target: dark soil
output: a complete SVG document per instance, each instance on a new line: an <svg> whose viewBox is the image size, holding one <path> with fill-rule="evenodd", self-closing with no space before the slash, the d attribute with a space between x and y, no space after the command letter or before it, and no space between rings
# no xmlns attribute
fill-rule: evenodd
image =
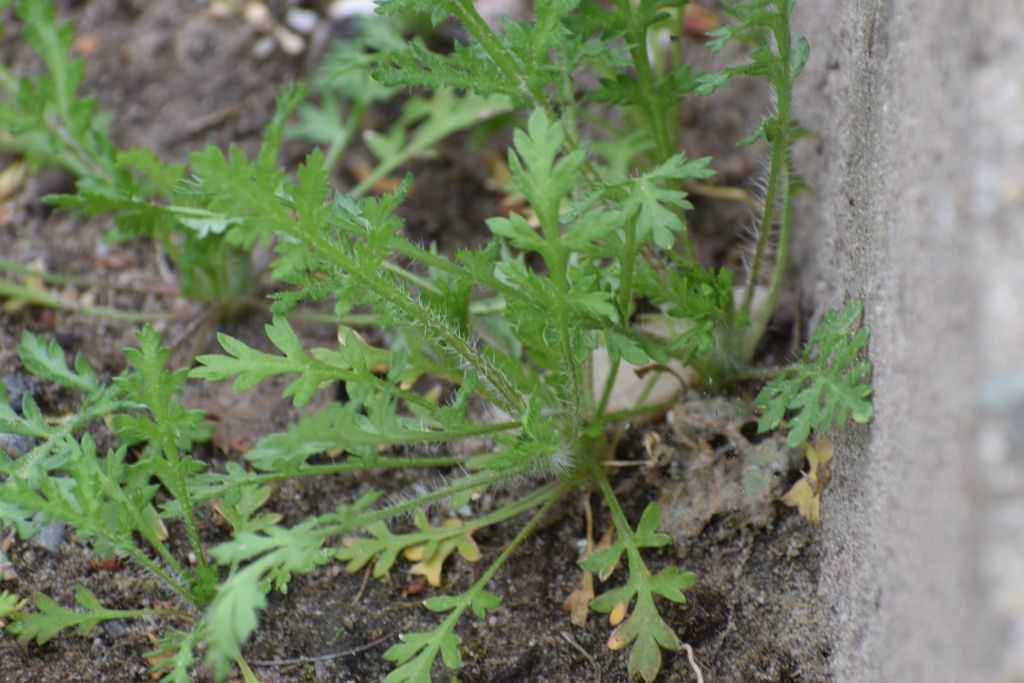
<svg viewBox="0 0 1024 683"><path fill-rule="evenodd" d="M695 395L687 405L702 412L703 421L687 421L686 415L627 433L618 452L619 460L645 460L656 433L662 459L660 467L624 467L614 482L634 521L649 500L662 499L676 549L650 555L652 570L676 563L700 576L685 605L663 607L671 625L692 650L706 682L766 681L812 683L830 681L829 645L820 626L827 618L817 597L820 556L814 527L772 500L796 474L792 457L774 462L768 494L756 501L738 500L728 482L756 447L738 435L749 418ZM260 34L238 17L214 17L200 1L93 0L60 4L63 15L74 17L89 67L86 86L115 117L114 133L121 146L151 146L173 161L208 143L238 143L252 152L281 85L314 67L324 41L298 57L254 58L252 49ZM581 578L576 562L585 524L580 497L570 497L500 573L491 590L505 598L502 607L485 620L465 619L458 628L465 645L461 681L626 681L626 655L605 648L610 629L603 615L590 615L585 629L572 626L562 605ZM391 668L379 656L403 632L432 627L438 618L420 605L433 591L407 596L411 580L401 562L387 582L349 574L338 563L294 580L287 595L273 594L256 635L244 651L261 681L376 681ZM71 187L61 173L44 173L0 206L1 258L89 279L96 286L68 288L64 296L91 298L95 304L136 311L175 312L164 328L166 340L186 339L202 307L175 297L174 273L163 268L153 247L147 243L103 244L109 220L86 220L53 213L38 202L42 195ZM85 637L69 632L40 647L0 635L0 681L151 681L145 654L174 621L107 622ZM57 552L16 538L7 551L16 577L0 586L25 597L37 590L71 606L76 584L88 586L108 608L139 608L174 599L132 562L103 563L69 530ZM413 164L418 189L404 209L411 233L439 241L445 251L480 238L483 218L497 213L500 198L485 188L486 165L476 162L470 140L459 138L441 158ZM83 353L108 378L124 367L122 348L134 344L132 325L28 306L5 311L0 326L0 375L9 388L31 392L50 414L59 414L73 398L47 389L21 371L14 350L22 329L55 336L67 349ZM758 150L737 153L731 143L747 132L767 104L761 93L734 88L717 99L688 108L681 123L691 156L714 152L726 183L750 183ZM263 434L283 427L297 415L274 385L265 385L236 399L227 386L191 388L187 398L221 422L215 445L199 454L217 465ZM371 484L388 490L410 483L393 474L386 478L302 480L281 485L269 505L291 524L350 499ZM737 204L699 200L695 224L707 260L724 261L751 217ZM261 345L266 314L256 310L225 330L253 344ZM685 653L666 655L661 681L696 681ZM467 585L482 567L459 560L448 564L443 591ZM506 524L476 537L486 557L493 557L516 529ZM27 70L36 65L21 48L6 46L5 60ZM226 535L206 510L203 534L212 544ZM333 330L309 325L299 329L312 341L330 342ZM686 506L697 476L704 486L700 509ZM608 525L607 515L595 507L598 530ZM305 150L290 146L291 162ZM196 680L213 680L201 668Z"/></svg>

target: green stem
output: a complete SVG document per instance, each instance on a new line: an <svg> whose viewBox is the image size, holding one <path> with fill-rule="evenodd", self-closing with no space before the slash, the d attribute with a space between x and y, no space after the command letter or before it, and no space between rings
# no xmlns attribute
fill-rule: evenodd
<svg viewBox="0 0 1024 683"><path fill-rule="evenodd" d="M19 263L0 260L0 271L4 271L21 275L25 277L38 278L47 282L53 282L59 284L72 285L84 288L97 288L101 286L100 283L84 278L76 277L63 274L37 270Z"/></svg>
<svg viewBox="0 0 1024 683"><path fill-rule="evenodd" d="M114 481L103 472L99 476L106 494L113 500L120 502L122 507L126 510L137 530L144 539L179 577L185 576L185 569L164 542L154 533L150 522L142 517L137 505L128 498L120 484ZM165 582L171 582L168 576L163 573L159 566L134 546L130 544L122 544L121 547L127 552L135 551L132 555L149 569L156 572ZM196 597L188 591L189 601L196 603Z"/></svg>
<svg viewBox="0 0 1024 683"><path fill-rule="evenodd" d="M184 475L177 471L176 473L182 495L178 498L182 503L183 517L186 527L187 533L199 566L204 568L208 566L208 562L205 551L200 539L194 513L194 508Z"/></svg>
<svg viewBox="0 0 1024 683"><path fill-rule="evenodd" d="M637 213L627 221L624 231L624 241L623 252L620 262L620 282L618 296L618 303L620 323L623 327L629 326L630 312L630 307L632 303L633 278L637 253L636 234L636 225L638 218ZM603 416L611 396L621 362L621 358L616 358L612 362L599 402L595 415L599 417Z"/></svg>
<svg viewBox="0 0 1024 683"><path fill-rule="evenodd" d="M740 322L750 320L750 328L743 337L742 356L747 362L751 359L758 343L766 328L779 292L786 265L792 220L792 198L790 178L789 150L792 143L790 109L793 84L791 70L791 37L789 23L790 2L777 2L776 6L780 19L774 32L778 51L781 75L771 80L775 91L777 112L771 141L772 146L769 177L755 258L740 312ZM783 204L778 248L767 303L754 320L750 318L753 299L760 277L779 198Z"/></svg>
<svg viewBox="0 0 1024 683"><path fill-rule="evenodd" d="M194 514L194 507L186 478L181 466L181 458L172 434L164 432L159 441L159 446L170 469L172 482L164 482L181 505L182 516L190 543L199 565L204 568L208 565L204 548L200 540ZM167 424L165 415L154 414L155 423L160 427Z"/></svg>
<svg viewBox="0 0 1024 683"><path fill-rule="evenodd" d="M635 215L626 222L625 237L625 242L623 246L622 267L620 279L618 286L618 321L624 328L629 325L630 317L630 306L633 302L633 271L636 266L637 249L636 244L636 238L637 216ZM603 416L615 385L615 380L618 376L618 368L622 363L622 358L616 358L611 361L611 366L608 370L608 376L604 381L604 388L601 392L601 397L598 402L595 416L598 420Z"/></svg>
<svg viewBox="0 0 1024 683"><path fill-rule="evenodd" d="M442 294L441 290L429 280L413 273L390 261L384 261L381 265L382 268L395 274L411 283L416 285L422 291L427 291L437 295Z"/></svg>
<svg viewBox="0 0 1024 683"><path fill-rule="evenodd" d="M647 29L638 23L638 14L634 12L630 0L614 0L619 14L629 17L629 27L626 34L626 40L636 73L642 100L642 108L647 118L657 149L657 164L663 163L673 155L675 146L666 119L666 112L659 101L647 48ZM686 231L680 235L679 244L686 260L692 262L697 261L691 235Z"/></svg>
<svg viewBox="0 0 1024 683"><path fill-rule="evenodd" d="M0 65L0 87L10 98L16 98L20 87L19 79L14 76L5 66Z"/></svg>
<svg viewBox="0 0 1024 683"><path fill-rule="evenodd" d="M340 316L330 313L294 310L288 313L288 319L292 322L298 321L357 327L374 327L379 326L379 316L374 312L360 313L352 313Z"/></svg>
<svg viewBox="0 0 1024 683"><path fill-rule="evenodd" d="M637 15L633 10L629 0L616 0L616 6L619 13L624 16L629 16L629 26L626 37L629 50L633 62L643 99L643 107L649 121L658 151L659 163L668 159L673 154L673 147L665 118L665 114L661 109L657 96L647 49L647 30L637 23Z"/></svg>
<svg viewBox="0 0 1024 683"><path fill-rule="evenodd" d="M570 382L569 400L573 402L571 411L573 420L572 431L580 424L584 408L582 404L586 395L582 378L582 368L576 361L573 354L568 311L565 303L569 295L569 286L567 272L568 255L562 244L561 229L558 219L558 205L547 207L536 207L547 247L542 254L548 268L553 289L550 304L553 310L559 333L560 353L565 372Z"/></svg>
<svg viewBox="0 0 1024 683"><path fill-rule="evenodd" d="M185 576L184 569L164 542L157 536L148 520L144 518L139 507L134 501L130 500L120 482L114 481L106 472L98 471L98 476L104 491L111 500L116 500L127 513L136 529L143 537L157 552L167 565L179 576ZM159 571L159 567L147 557L129 541L117 544L127 552L134 552L133 556L168 583L173 583L170 578ZM187 597L193 603L197 602L194 596L189 589ZM109 538L118 538L110 534L107 534Z"/></svg>
<svg viewBox="0 0 1024 683"><path fill-rule="evenodd" d="M368 109L368 103L358 102L353 105L348 119L341 133L331 143L325 154L323 168L329 172L332 172L351 143Z"/></svg>
<svg viewBox="0 0 1024 683"><path fill-rule="evenodd" d="M439 541L473 532L479 529L494 525L516 516L534 507L542 501L551 497L556 489L565 487L556 483L551 483L534 491L510 504L501 507L484 516L472 519L457 527L442 527L426 531L414 532L403 537L410 545L433 540Z"/></svg>
<svg viewBox="0 0 1024 683"><path fill-rule="evenodd" d="M81 314L87 316L104 318L112 321L130 323L167 321L170 316L165 313L152 313L129 311L106 307L85 305L67 301L42 290L11 282L5 279L0 278L0 296L47 308Z"/></svg>
<svg viewBox="0 0 1024 683"><path fill-rule="evenodd" d="M90 153L86 151L82 144L67 131L57 126L47 126L48 131L74 156L61 155L56 162L81 179L91 175L97 177L109 185L113 184L113 174L105 168L98 164ZM68 117L62 114L64 121L68 121Z"/></svg>
<svg viewBox="0 0 1024 683"><path fill-rule="evenodd" d="M117 619L130 618L132 619L153 616L173 616L191 619L192 615L185 611L172 609L133 609L129 610L109 610L116 615L111 618Z"/></svg>
<svg viewBox="0 0 1024 683"><path fill-rule="evenodd" d="M572 74L568 69L562 68L561 72L560 89L562 120L564 124L566 139L573 141L573 148L578 147L580 136L577 117L578 107L576 102Z"/></svg>
<svg viewBox="0 0 1024 683"><path fill-rule="evenodd" d="M625 545L630 567L631 576L638 570L642 575L646 570L646 566L642 559L634 531L626 516L610 483L600 464L592 459L588 459L589 466L594 478L597 482L614 523L619 537Z"/></svg>
<svg viewBox="0 0 1024 683"><path fill-rule="evenodd" d="M356 327L375 327L380 325L379 316L374 312L360 313L351 313L343 316L327 313L312 311L293 311L288 314L290 320ZM503 312L508 305L503 297L489 297L489 298L477 300L470 303L470 316L485 316Z"/></svg>
<svg viewBox="0 0 1024 683"><path fill-rule="evenodd" d="M250 475L243 480L234 480L213 483L210 487L200 489L197 486L192 499L196 503L202 503L222 496L226 490L241 485L271 483L271 482L313 476L323 476L351 472L387 469L424 468L437 468L458 466L462 462L456 457L438 457L436 458L388 458L369 463L349 462L307 466L295 471L276 472Z"/></svg>
<svg viewBox="0 0 1024 683"><path fill-rule="evenodd" d="M513 298L522 292L493 276L485 273L471 273L462 266L444 257L421 248L405 239L395 239L389 246L396 253L420 262L429 267L462 279L468 279L488 288L501 295L506 299Z"/></svg>
<svg viewBox="0 0 1024 683"><path fill-rule="evenodd" d="M121 547L122 550L142 565L148 570L163 581L168 587L189 603L198 606L198 601L191 591L176 578L172 576L156 563L138 549L133 547Z"/></svg>
<svg viewBox="0 0 1024 683"><path fill-rule="evenodd" d="M521 66L505 47L501 40L477 11L472 0L452 0L449 4L453 12L483 49L506 75L515 82L520 90L529 97L535 107L552 113L544 93L531 86Z"/></svg>
<svg viewBox="0 0 1024 683"><path fill-rule="evenodd" d="M241 671L244 683L260 683L258 679L243 657L239 655L235 658L235 662Z"/></svg>
<svg viewBox="0 0 1024 683"><path fill-rule="evenodd" d="M595 419L605 422L605 414L615 383L621 362L621 358L617 358L613 360L609 369L609 374L606 379L595 415Z"/></svg>
<svg viewBox="0 0 1024 683"><path fill-rule="evenodd" d="M522 513L534 507L543 499L556 500L562 494L557 490L566 488L563 484L553 482L524 496L515 502L499 508L484 516L468 521L463 528L473 530L493 525Z"/></svg>
<svg viewBox="0 0 1024 683"><path fill-rule="evenodd" d="M198 601L189 588L154 561L130 541L103 528L98 526L89 519L82 518L76 523L70 519L66 520L78 529L92 529L100 536L136 561L165 583L167 586L190 604L197 605ZM182 574L179 566L171 555L172 562L170 563L175 572Z"/></svg>
<svg viewBox="0 0 1024 683"><path fill-rule="evenodd" d="M763 206L763 211L759 231L759 236L752 268L741 308L741 318L749 317L750 311L755 290L759 281L773 222L780 172L786 152L783 142L783 136L778 135L772 144L769 176Z"/></svg>
<svg viewBox="0 0 1024 683"><path fill-rule="evenodd" d="M453 483L421 496L373 511L359 517L355 520L325 528L322 533L325 538L350 532L357 528L366 528L375 523L387 520L465 491L481 490L487 487L528 473L531 467L524 465L484 476L483 473L462 478Z"/></svg>
<svg viewBox="0 0 1024 683"><path fill-rule="evenodd" d="M785 196L779 235L779 241L768 296L760 313L754 318L745 357L751 359L756 348L757 343L763 335L773 312L781 287L788 261L788 253L792 222L792 207L793 203L790 190L789 172L787 168L783 191Z"/></svg>
<svg viewBox="0 0 1024 683"><path fill-rule="evenodd" d="M626 410L609 413L605 415L599 415L597 419L603 424L607 424L629 420L638 417L655 414L666 411L674 406L679 402L675 399L660 403L647 406L642 406Z"/></svg>
<svg viewBox="0 0 1024 683"><path fill-rule="evenodd" d="M397 253L449 274L459 276L467 276L465 269L448 259L418 246L404 239L397 239L392 241L391 248Z"/></svg>
<svg viewBox="0 0 1024 683"><path fill-rule="evenodd" d="M560 499L561 495L551 495L509 543L505 547L499 555L488 567L474 584L460 596L459 604L447 615L438 629L449 633L453 631L458 621L520 545L531 535L553 505ZM439 640L434 640L432 655L436 657Z"/></svg>
<svg viewBox="0 0 1024 683"><path fill-rule="evenodd" d="M468 592L474 596L480 592L515 551L533 532L553 505L558 501L567 489L563 487L550 486L540 490L546 494L547 498L541 507L522 528L503 550L501 554L496 558ZM472 601L467 600L466 607Z"/></svg>
<svg viewBox="0 0 1024 683"><path fill-rule="evenodd" d="M626 223L624 233L623 255L620 261L621 268L620 273L620 282L618 308L619 308L620 324L624 327L628 327L630 316L630 308L632 301L633 280L637 250L636 237L636 228L639 212L636 212Z"/></svg>
<svg viewBox="0 0 1024 683"><path fill-rule="evenodd" d="M506 413L517 414L523 410L523 399L509 381L492 362L476 350L471 343L427 306L411 298L409 294L397 287L387 279L382 277L375 267L363 266L332 241L316 231L304 231L293 235L313 246L364 286L368 291L372 291L398 309L410 319L422 325L428 336L432 336L448 346L462 360L477 370L483 379L497 392L496 401Z"/></svg>

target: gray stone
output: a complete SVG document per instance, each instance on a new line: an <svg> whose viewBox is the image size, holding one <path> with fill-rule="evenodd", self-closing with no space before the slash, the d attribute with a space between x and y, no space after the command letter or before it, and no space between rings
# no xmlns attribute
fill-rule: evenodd
<svg viewBox="0 0 1024 683"><path fill-rule="evenodd" d="M66 525L62 522L54 522L46 525L42 527L37 535L32 538L33 543L47 550L52 553L59 553L66 529Z"/></svg>
<svg viewBox="0 0 1024 683"><path fill-rule="evenodd" d="M104 622L104 628L107 636L110 641L116 641L132 631L137 625L130 620L120 619L116 619Z"/></svg>
<svg viewBox="0 0 1024 683"><path fill-rule="evenodd" d="M835 681L1024 681L1024 396L1018 379L1024 376L1024 50L1024 4L1017 0L852 0L825 0L797 4L795 26L811 40L812 57L795 99L800 120L821 137L798 148L796 164L815 192L801 199L794 257L804 293L819 312L863 296L872 333L876 418L869 428L848 429L838 436L823 524L827 558L822 574L833 634Z"/></svg>

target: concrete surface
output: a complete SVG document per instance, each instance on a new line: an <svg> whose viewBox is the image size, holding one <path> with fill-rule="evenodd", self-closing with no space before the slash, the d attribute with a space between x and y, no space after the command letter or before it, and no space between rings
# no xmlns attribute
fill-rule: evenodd
<svg viewBox="0 0 1024 683"><path fill-rule="evenodd" d="M873 327L870 355L875 365L876 419L871 427L848 429L837 435L832 484L822 504L826 552L821 598L832 616L835 681L1024 681L1024 4L1018 0L804 0L796 6L795 25L812 42L811 60L796 99L798 117L821 137L801 144L796 163L815 191L802 199L795 257L805 293L819 311L858 295L866 299L866 322Z"/></svg>

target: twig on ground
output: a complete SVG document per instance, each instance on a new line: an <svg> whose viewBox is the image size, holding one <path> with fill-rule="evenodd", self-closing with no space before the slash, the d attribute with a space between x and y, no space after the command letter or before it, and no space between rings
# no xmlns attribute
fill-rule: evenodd
<svg viewBox="0 0 1024 683"><path fill-rule="evenodd" d="M360 601L367 586L371 571L371 567L368 566L365 572L359 589L353 600L353 605L357 605Z"/></svg>
<svg viewBox="0 0 1024 683"><path fill-rule="evenodd" d="M565 641L582 655L591 665L595 671L595 683L600 683L602 674L600 665L591 654L586 651L569 633L561 630L560 634Z"/></svg>
<svg viewBox="0 0 1024 683"><path fill-rule="evenodd" d="M700 668L697 664L694 657L693 648L688 643L684 643L682 647L686 652L689 663L696 676L697 683L704 683L702 672Z"/></svg>
<svg viewBox="0 0 1024 683"><path fill-rule="evenodd" d="M351 656L374 648L393 637L395 633L391 632L374 640L359 646L338 652L321 655L301 657L286 659L262 660L246 660L250 666L261 667L279 667L306 664Z"/></svg>

